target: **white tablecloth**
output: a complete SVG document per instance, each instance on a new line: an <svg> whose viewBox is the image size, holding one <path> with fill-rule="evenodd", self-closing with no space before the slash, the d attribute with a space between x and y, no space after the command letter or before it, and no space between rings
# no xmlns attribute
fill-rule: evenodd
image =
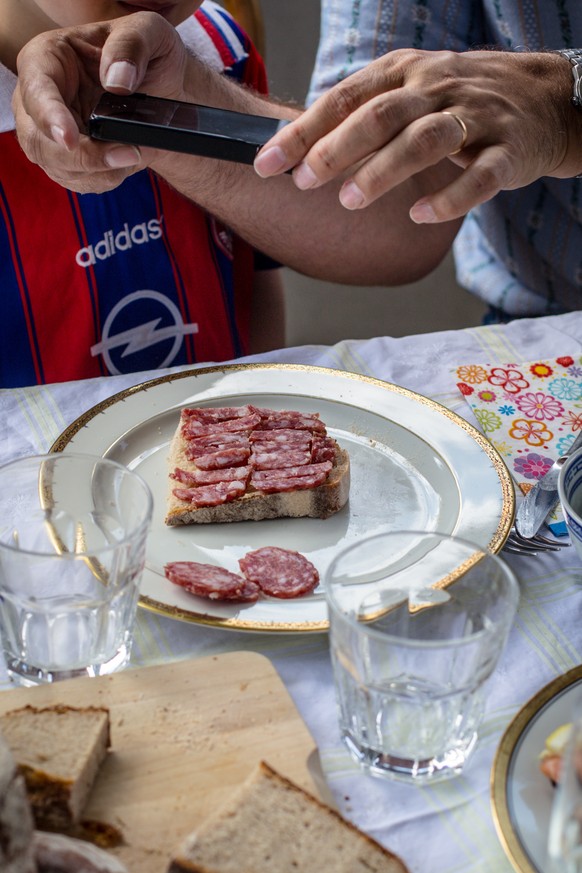
<svg viewBox="0 0 582 873"><path fill-rule="evenodd" d="M291 635L240 633L184 623L140 611L132 660L135 665L158 663L172 659L245 649L264 653L276 667L317 743L326 780L342 813L402 857L413 873L509 873L512 868L495 833L489 795L489 776L494 754L503 731L522 704L551 679L582 661L582 571L571 548L534 559L503 554L521 579L521 605L507 648L489 687L488 705L478 748L465 775L455 780L422 789L372 779L360 773L339 740L327 637L323 634ZM523 362L569 354L579 363L582 355L582 313L520 321L505 326L485 327L400 338L383 337L362 341L345 341L330 347L308 345L244 359L250 361L299 363L338 368L387 380L428 396L471 420L471 413L456 386L451 370L462 363ZM71 383L0 391L0 405L4 434L0 449L1 463L20 455L46 451L63 429L89 407L128 386L159 375L159 371Z"/></svg>

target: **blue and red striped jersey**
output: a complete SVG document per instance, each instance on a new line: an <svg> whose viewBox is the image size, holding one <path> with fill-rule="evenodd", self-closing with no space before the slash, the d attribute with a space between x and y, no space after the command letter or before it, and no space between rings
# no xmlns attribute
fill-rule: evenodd
<svg viewBox="0 0 582 873"><path fill-rule="evenodd" d="M27 160L17 143L8 99L0 99L0 282L3 314L0 320L0 385L7 387L54 382L205 361L222 361L247 353L255 255L252 248L150 171L138 172L111 193L78 195L62 188ZM266 89L264 65L248 38L224 10L212 2L205 2L195 15L177 29L186 43L215 67L263 93ZM11 72L0 66L0 80L5 94Z"/></svg>

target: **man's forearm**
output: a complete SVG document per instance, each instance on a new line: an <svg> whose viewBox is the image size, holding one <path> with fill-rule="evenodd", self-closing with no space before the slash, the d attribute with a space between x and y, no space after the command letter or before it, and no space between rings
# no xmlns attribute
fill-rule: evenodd
<svg viewBox="0 0 582 873"><path fill-rule="evenodd" d="M450 246L458 227L457 223L435 227L418 227L408 217L409 208L421 194L434 190L457 171L444 163L400 186L363 212L353 212L341 207L338 196L341 180L313 191L299 191L288 176L263 180L251 167L220 161L159 152L149 166L178 190L218 217L251 243L279 261L309 275L349 284L399 284L417 279L438 264ZM201 72L197 64L186 80L184 99L248 113L291 119L300 114L299 109L277 103L210 71Z"/></svg>

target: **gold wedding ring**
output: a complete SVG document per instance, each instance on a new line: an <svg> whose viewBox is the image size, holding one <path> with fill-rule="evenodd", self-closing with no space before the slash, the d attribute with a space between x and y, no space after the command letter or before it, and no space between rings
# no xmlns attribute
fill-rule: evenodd
<svg viewBox="0 0 582 873"><path fill-rule="evenodd" d="M446 110L441 112L441 114L447 115L452 117L457 123L461 129L462 133L462 139L461 143L457 149L449 153L450 156L455 155L459 153L465 146L467 142L468 136L468 132L466 124L460 116Z"/></svg>

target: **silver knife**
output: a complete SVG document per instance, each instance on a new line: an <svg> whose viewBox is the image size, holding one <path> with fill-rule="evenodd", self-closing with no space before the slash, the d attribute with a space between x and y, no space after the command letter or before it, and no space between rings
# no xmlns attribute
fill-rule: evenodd
<svg viewBox="0 0 582 873"><path fill-rule="evenodd" d="M582 445L582 430L569 448L567 454L557 459L547 472L525 496L517 510L515 524L518 533L525 538L532 538L538 531L550 511L554 509L559 501L557 486L560 470L568 455L574 451Z"/></svg>

